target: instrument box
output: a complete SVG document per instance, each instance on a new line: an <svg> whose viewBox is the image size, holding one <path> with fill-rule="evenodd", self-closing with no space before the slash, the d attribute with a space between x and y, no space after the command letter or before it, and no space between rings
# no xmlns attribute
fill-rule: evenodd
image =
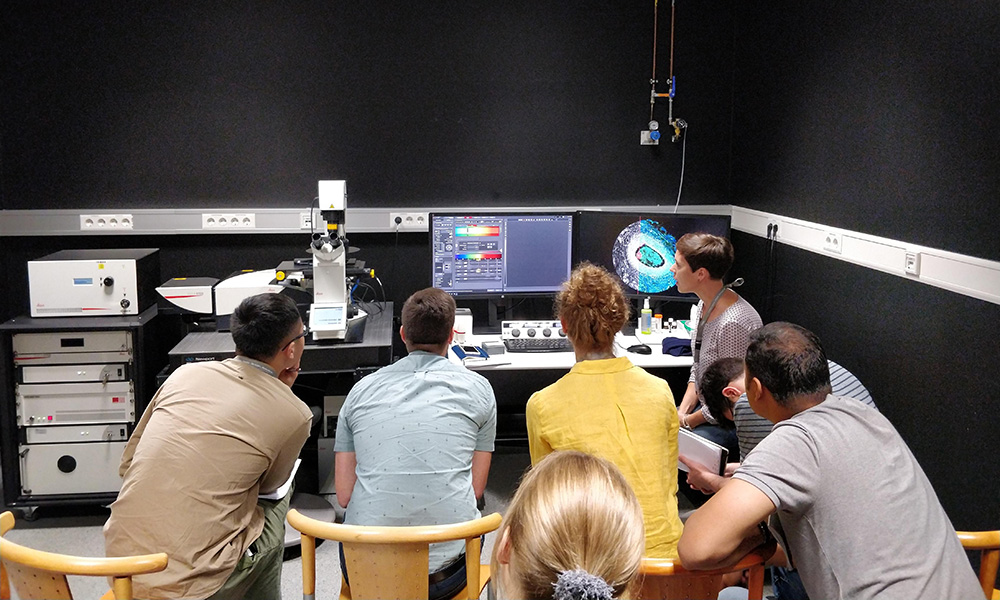
<svg viewBox="0 0 1000 600"><path fill-rule="evenodd" d="M137 315L156 303L156 285L160 282L158 249L147 248L143 249L109 249L63 250L28 262L28 278L30 302L30 315L34 317L111 316Z"/></svg>

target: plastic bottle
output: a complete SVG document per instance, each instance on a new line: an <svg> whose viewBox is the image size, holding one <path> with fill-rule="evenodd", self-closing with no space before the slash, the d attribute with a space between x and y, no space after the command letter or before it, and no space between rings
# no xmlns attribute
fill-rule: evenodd
<svg viewBox="0 0 1000 600"><path fill-rule="evenodd" d="M652 311L650 307L650 301L648 296L644 301L643 307L640 312L640 331L644 334L650 334L652 330Z"/></svg>
<svg viewBox="0 0 1000 600"><path fill-rule="evenodd" d="M663 327L662 325L663 321L662 314L657 313L653 315L652 322L652 329L654 332L661 331Z"/></svg>

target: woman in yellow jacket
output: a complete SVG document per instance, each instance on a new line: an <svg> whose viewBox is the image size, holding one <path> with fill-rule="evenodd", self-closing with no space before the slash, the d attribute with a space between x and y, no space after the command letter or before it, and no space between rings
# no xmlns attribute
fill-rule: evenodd
<svg viewBox="0 0 1000 600"><path fill-rule="evenodd" d="M565 332L573 346L577 362L569 373L553 384L533 394L527 403L526 414L531 461L533 465L553 451L576 450L606 459L617 466L634 491L642 508L645 527L646 557L677 558L677 540L683 532L677 505L677 455L678 417L673 396L665 381L632 364L628 358L615 356L615 335L630 317L630 306L619 284L606 270L588 263L576 267L556 298L556 311Z"/></svg>

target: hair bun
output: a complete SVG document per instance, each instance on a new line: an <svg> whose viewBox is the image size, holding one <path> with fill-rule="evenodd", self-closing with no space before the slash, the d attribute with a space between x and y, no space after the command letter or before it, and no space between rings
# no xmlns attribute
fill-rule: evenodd
<svg viewBox="0 0 1000 600"><path fill-rule="evenodd" d="M593 575L582 569L575 569L558 573L557 580L553 585L554 589L553 600L611 600L615 589L599 576Z"/></svg>

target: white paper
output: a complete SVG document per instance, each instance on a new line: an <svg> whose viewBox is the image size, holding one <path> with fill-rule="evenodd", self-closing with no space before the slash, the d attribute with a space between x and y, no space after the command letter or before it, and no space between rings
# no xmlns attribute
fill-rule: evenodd
<svg viewBox="0 0 1000 600"><path fill-rule="evenodd" d="M678 453L691 461L697 462L715 474L722 474L728 457L728 452L725 448L686 429L680 427L678 435ZM678 468L686 472L689 471L688 467L678 460Z"/></svg>
<svg viewBox="0 0 1000 600"><path fill-rule="evenodd" d="M302 459L296 459L288 479L276 490L270 493L261 493L258 497L262 499L273 500L283 499L290 489L294 481L295 476L300 465Z"/></svg>

